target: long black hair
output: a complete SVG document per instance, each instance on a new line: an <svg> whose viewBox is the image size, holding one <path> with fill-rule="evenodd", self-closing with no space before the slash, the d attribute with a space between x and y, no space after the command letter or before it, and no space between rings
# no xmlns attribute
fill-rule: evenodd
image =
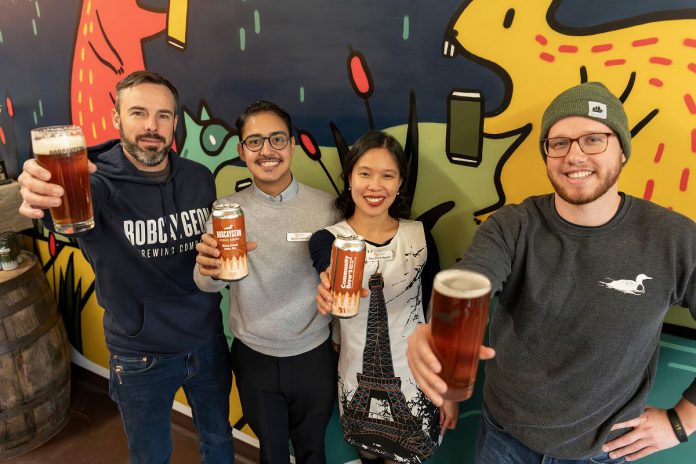
<svg viewBox="0 0 696 464"><path fill-rule="evenodd" d="M355 204L351 195L349 180L355 165L362 156L368 151L375 148L385 148L392 156L398 168L400 177L402 182L397 195L394 201L388 210L389 215L394 219L408 218L410 213L408 205L410 204L405 197L408 193L406 188L407 170L407 159L399 142L392 136L381 131L368 131L353 144L344 161L342 176L344 188L334 203L344 219L350 218L355 213Z"/></svg>

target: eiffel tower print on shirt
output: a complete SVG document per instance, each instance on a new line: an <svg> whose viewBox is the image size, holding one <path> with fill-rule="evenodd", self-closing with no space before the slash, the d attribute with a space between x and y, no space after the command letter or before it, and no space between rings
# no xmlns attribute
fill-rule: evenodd
<svg viewBox="0 0 696 464"><path fill-rule="evenodd" d="M384 295L384 281L381 273L375 273L369 278L370 299L362 371L357 373L357 388L349 402L345 397L341 420L346 440L357 446L367 443L371 445L368 449L378 449L383 454L390 456L399 461L418 462L426 460L435 450L437 445L423 428L423 418L414 415L402 390L401 378L395 376L390 341L388 315ZM429 405L434 408L419 390L421 406Z"/></svg>

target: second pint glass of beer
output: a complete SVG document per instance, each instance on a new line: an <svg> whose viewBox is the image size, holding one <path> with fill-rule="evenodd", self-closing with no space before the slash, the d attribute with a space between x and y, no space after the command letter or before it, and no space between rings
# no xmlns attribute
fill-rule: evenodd
<svg viewBox="0 0 696 464"><path fill-rule="evenodd" d="M448 389L444 396L445 399L460 401L468 399L472 396L479 362L479 352L488 318L491 284L488 278L481 274L471 271L459 269L450 269L438 273L434 280L431 307L432 314L431 321L433 349L443 367L439 375L447 383Z"/></svg>
<svg viewBox="0 0 696 464"><path fill-rule="evenodd" d="M92 229L94 225L92 202L89 179L87 152L84 137L80 126L55 126L33 129L31 133L33 153L37 162L51 173L50 182L62 186L65 192L60 206L50 208L55 231L62 234L73 234Z"/></svg>

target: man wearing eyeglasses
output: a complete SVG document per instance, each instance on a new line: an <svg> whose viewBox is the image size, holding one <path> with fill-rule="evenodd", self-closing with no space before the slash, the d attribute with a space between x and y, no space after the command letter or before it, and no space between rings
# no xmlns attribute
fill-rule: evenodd
<svg viewBox="0 0 696 464"><path fill-rule="evenodd" d="M572 87L556 97L542 116L540 148L555 193L526 199L521 204L505 206L481 225L458 267L483 273L490 279L497 301L490 317L490 341L496 356L487 362L481 423L477 439L476 462L484 464L552 462L556 464L614 463L635 460L687 440L696 428L696 380L688 386L675 406L666 411L645 405L656 371L661 327L665 314L673 304L685 306L696 319L696 225L691 219L618 190L617 180L631 153L631 135L622 103L600 83L593 82ZM439 405L447 387L437 374L442 367L430 348L430 326L422 326L409 340L408 358L418 384ZM490 348L481 348L481 358L492 356Z"/></svg>
<svg viewBox="0 0 696 464"><path fill-rule="evenodd" d="M219 200L240 204L244 212L247 238L256 242L257 248L248 255L249 275L240 281L227 283L216 279L221 265L215 239L206 233L197 247L199 253L193 278L201 290L217 292L230 285L229 325L235 338L231 350L231 359L245 419L259 438L261 463L289 463L288 439L292 441L297 463L325 463L324 434L331 415L336 394L336 373L337 357L329 341L329 319L316 311L314 298L319 281L311 261L307 244L312 232L334 223L338 219L331 195L297 182L293 177L290 168L295 145L289 114L272 102L260 101L249 106L236 122L239 139L238 152L253 176L252 187Z"/></svg>

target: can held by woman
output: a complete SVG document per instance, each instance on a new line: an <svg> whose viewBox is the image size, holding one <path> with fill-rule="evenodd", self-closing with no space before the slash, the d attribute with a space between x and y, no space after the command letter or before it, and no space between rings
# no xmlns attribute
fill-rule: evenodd
<svg viewBox="0 0 696 464"><path fill-rule="evenodd" d="M366 246L363 238L356 235L343 235L339 234L333 242L331 260L331 273L330 277L333 301L331 314L335 317L344 318L350 318L358 315L360 304L360 291L362 287L363 273L366 254Z"/></svg>
<svg viewBox="0 0 696 464"><path fill-rule="evenodd" d="M222 263L218 279L226 281L239 281L248 275L248 261L247 257L244 215L239 204L231 203L215 202L213 206L212 218L213 234L216 241Z"/></svg>

